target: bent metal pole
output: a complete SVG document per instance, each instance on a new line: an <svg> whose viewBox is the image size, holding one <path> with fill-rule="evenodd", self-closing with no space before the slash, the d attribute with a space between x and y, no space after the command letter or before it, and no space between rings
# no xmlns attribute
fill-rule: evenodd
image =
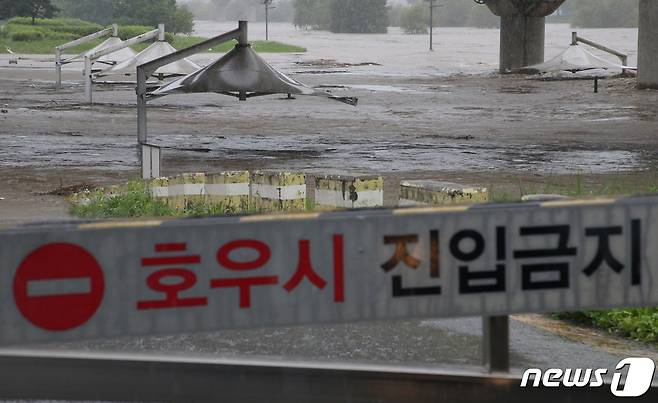
<svg viewBox="0 0 658 403"><path fill-rule="evenodd" d="M147 132L147 94L146 81L158 68L162 67L211 48L217 45L233 40L237 40L240 45L248 45L248 25L247 21L240 21L237 29L217 36L200 43L143 64L137 67L137 120L138 144L146 144L148 139Z"/></svg>

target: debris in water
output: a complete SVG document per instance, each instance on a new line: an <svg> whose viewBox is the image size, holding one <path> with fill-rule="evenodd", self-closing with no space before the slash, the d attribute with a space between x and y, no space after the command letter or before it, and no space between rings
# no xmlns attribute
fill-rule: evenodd
<svg viewBox="0 0 658 403"><path fill-rule="evenodd" d="M345 73L349 73L349 71L347 70L310 70L306 71L296 71L295 74L330 74Z"/></svg>
<svg viewBox="0 0 658 403"><path fill-rule="evenodd" d="M76 193L79 193L86 190L92 189L95 187L88 184L83 183L79 184L64 187L64 186L60 185L60 187L56 189L50 191L39 193L37 195L60 196L70 196Z"/></svg>
<svg viewBox="0 0 658 403"><path fill-rule="evenodd" d="M376 66L381 66L381 64L373 62L348 63L338 62L333 59L317 59L313 60L299 62L295 62L295 64L300 66L307 67L314 67L337 68L355 67Z"/></svg>

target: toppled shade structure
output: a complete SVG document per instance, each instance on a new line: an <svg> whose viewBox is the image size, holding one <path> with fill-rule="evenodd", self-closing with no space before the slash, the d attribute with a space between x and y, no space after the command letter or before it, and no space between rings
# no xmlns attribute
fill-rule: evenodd
<svg viewBox="0 0 658 403"><path fill-rule="evenodd" d="M288 77L274 68L265 61L248 45L236 45L233 49L217 61L209 65L157 89L148 96L156 97L179 93L198 93L213 92L236 97L243 100L251 97L278 94L304 95L325 97L356 106L358 98L348 97L338 97L326 92L316 90Z"/></svg>
<svg viewBox="0 0 658 403"><path fill-rule="evenodd" d="M64 61L67 63L78 61L84 61L85 57L90 56L99 51L113 47L123 43L121 39L117 37L110 37L95 47L72 58ZM98 62L108 64L113 64L120 63L135 56L136 52L130 48L126 47L117 51L104 56L103 56L94 62Z"/></svg>
<svg viewBox="0 0 658 403"><path fill-rule="evenodd" d="M576 73L591 70L607 70L615 72L620 72L628 67L608 61L591 53L582 46L578 45L571 45L568 49L552 59L543 63L522 68L521 70L543 73L566 72Z"/></svg>
<svg viewBox="0 0 658 403"><path fill-rule="evenodd" d="M176 52L175 48L165 41L157 41L152 44L141 52L114 66L97 74L98 77L114 75L135 75L137 70L137 66L170 54ZM155 71L155 75L172 76L179 76L188 74L193 72L201 67L187 59L182 59L162 67Z"/></svg>

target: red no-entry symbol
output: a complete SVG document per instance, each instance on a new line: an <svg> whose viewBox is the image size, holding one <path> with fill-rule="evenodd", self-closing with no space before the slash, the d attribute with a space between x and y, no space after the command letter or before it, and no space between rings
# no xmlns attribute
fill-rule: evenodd
<svg viewBox="0 0 658 403"><path fill-rule="evenodd" d="M93 256L84 249L76 245L64 243L54 243L40 247L29 254L21 263L14 278L13 291L17 307L25 318L37 327L52 331L66 331L82 325L92 317L100 306L104 292L104 279L102 269Z"/></svg>

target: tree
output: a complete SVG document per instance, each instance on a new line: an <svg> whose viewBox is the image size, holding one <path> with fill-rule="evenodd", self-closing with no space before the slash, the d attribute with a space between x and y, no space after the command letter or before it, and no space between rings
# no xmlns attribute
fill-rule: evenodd
<svg viewBox="0 0 658 403"><path fill-rule="evenodd" d="M410 7L406 7L401 11L400 20L400 27L408 34L426 34L428 30L428 12L426 12L426 8L419 4Z"/></svg>
<svg viewBox="0 0 658 403"><path fill-rule="evenodd" d="M329 29L330 13L330 0L295 0L293 5L294 7L294 13L293 22L296 27L300 28L323 29L321 30Z"/></svg>
<svg viewBox="0 0 658 403"><path fill-rule="evenodd" d="M3 20L8 19L14 16L15 16L14 11L14 0L0 0L0 20Z"/></svg>
<svg viewBox="0 0 658 403"><path fill-rule="evenodd" d="M434 27L468 27L489 28L498 27L500 21L486 6L462 0L442 0L435 2L443 6L434 10L433 23ZM427 27L429 18L429 2L422 0L417 0L411 4L411 6L402 7L399 24L407 33L421 33L425 30L420 25ZM405 15L404 26L402 23L402 15Z"/></svg>
<svg viewBox="0 0 658 403"><path fill-rule="evenodd" d="M180 32L187 33L193 31L193 15L186 7L177 5L175 0L56 0L62 9L62 14L67 16L74 17L98 23L104 25L114 22L126 25L141 25L156 26L160 23L164 23L168 31L176 33Z"/></svg>
<svg viewBox="0 0 658 403"><path fill-rule="evenodd" d="M52 18L54 14L58 11L58 8L54 6L50 0L0 0L0 19L11 18L17 16L28 17L32 17L32 25L34 25L37 18Z"/></svg>
<svg viewBox="0 0 658 403"><path fill-rule="evenodd" d="M73 17L105 25L115 22L115 20L113 0L54 0L54 3L60 8L60 14L64 16Z"/></svg>
<svg viewBox="0 0 658 403"><path fill-rule="evenodd" d="M274 3L276 7L270 11L270 21L275 22L293 22L294 10L293 2L290 0L279 0ZM265 13L263 12L261 15ZM261 8L262 11L262 5Z"/></svg>
<svg viewBox="0 0 658 403"><path fill-rule="evenodd" d="M174 34L181 33L191 33L194 29L194 16L190 10L186 6L182 6L177 8L171 16L169 22L170 26L169 31Z"/></svg>
<svg viewBox="0 0 658 403"><path fill-rule="evenodd" d="M331 0L330 5L330 31L337 33L386 33L388 25L388 9L386 5L387 0Z"/></svg>

